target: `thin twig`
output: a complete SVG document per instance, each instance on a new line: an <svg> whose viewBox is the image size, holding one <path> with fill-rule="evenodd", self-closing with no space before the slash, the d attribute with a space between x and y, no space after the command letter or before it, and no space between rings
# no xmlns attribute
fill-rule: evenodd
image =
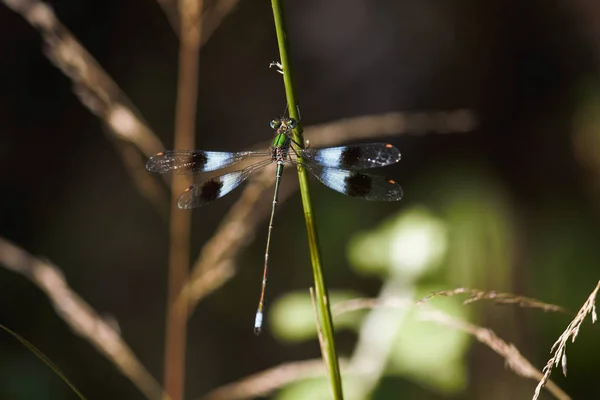
<svg viewBox="0 0 600 400"><path fill-rule="evenodd" d="M187 326L187 310L186 303L178 304L177 299L188 279L190 258L191 212L180 210L178 206L178 198L183 189L191 183L189 177L184 175L174 175L171 196L170 233L169 266L168 278L169 282L166 325L164 377L165 390L172 396L173 400L183 400L184 396L186 338ZM179 0L180 39L179 56L179 76L178 83L174 149L192 149L194 145L198 87L199 52L200 48L202 0Z"/></svg>
<svg viewBox="0 0 600 400"><path fill-rule="evenodd" d="M49 262L38 259L7 240L0 237L0 264L10 270L20 274L29 279L49 297L57 313L71 328L74 332L90 342L131 381L147 398L156 400L168 398L158 383L146 369L114 328L108 323L88 304L68 286L61 271Z"/></svg>
<svg viewBox="0 0 600 400"><path fill-rule="evenodd" d="M284 364L261 372L215 389L200 399L203 400L238 400L265 396L279 388L310 377L325 375L322 362L318 360L312 360ZM423 321L429 321L465 332L504 358L507 366L520 377L537 380L542 377L542 372L536 369L518 350L515 346L499 338L492 330L462 321L440 311L419 306L419 318ZM385 298L355 299L338 303L333 308L336 317L344 313L359 310L385 307L407 309L416 305L412 302L402 298ZM555 384L550 381L546 388L555 398L562 400L567 400L571 398ZM361 365L351 366L344 360L344 370L346 375L360 374L369 369Z"/></svg>
<svg viewBox="0 0 600 400"><path fill-rule="evenodd" d="M530 298L509 293L466 288L457 288L452 290L432 292L430 295L417 302L417 305L423 304L433 298L442 296L447 297L464 294L468 294L469 298L463 302L464 305L479 301L488 300L498 304L515 304L523 308L536 308L548 312L560 312L568 315L569 311L560 306L542 302L536 299Z"/></svg>
<svg viewBox="0 0 600 400"><path fill-rule="evenodd" d="M431 311L424 314L422 319L442 324L467 333L475 337L481 343L487 346L505 359L505 365L519 376L529 379L538 380L542 377L542 373L531 364L518 350L513 344L506 342L497 336L492 330L462 321L455 319L444 313L437 311ZM569 396L553 382L549 382L546 388L555 398L562 400L570 400Z"/></svg>
<svg viewBox="0 0 600 400"><path fill-rule="evenodd" d="M247 377L239 381L219 387L200 398L200 400L237 400L253 398L265 396L277 389L294 382L305 379L316 377L325 376L326 372L324 367L322 359L311 360L292 362L280 365ZM341 364L345 364L345 360L340 360Z"/></svg>
<svg viewBox="0 0 600 400"><path fill-rule="evenodd" d="M157 0L158 3L163 10L174 32L179 36L180 34L180 25L178 7L178 0Z"/></svg>
<svg viewBox="0 0 600 400"><path fill-rule="evenodd" d="M143 195L162 212L166 207L157 193L162 190L149 174L136 174L135 170L143 169L144 161L139 157L125 158L126 151L120 146L122 142L132 143L146 157L164 149L163 145L118 86L68 30L62 25L49 5L38 0L1 0L10 8L21 15L35 28L39 31L45 44L45 54L53 64L72 80L74 92L85 106L105 123L107 134L115 138L125 165L136 178L137 185Z"/></svg>
<svg viewBox="0 0 600 400"><path fill-rule="evenodd" d="M460 134L472 131L477 127L477 118L471 110L463 109L458 110L423 112L394 112L346 118L321 124L304 127L304 135L311 147L326 147L349 141L364 139L403 135L422 136L429 134ZM271 143L266 141L256 145L257 148L265 148Z"/></svg>
<svg viewBox="0 0 600 400"><path fill-rule="evenodd" d="M202 13L202 25L201 46L205 45L213 34L223 21L233 10L239 1L240 0L217 0L213 6ZM180 16L177 7L177 0L157 0L157 1L163 10L168 20L176 35L180 36Z"/></svg>
<svg viewBox="0 0 600 400"><path fill-rule="evenodd" d="M587 315L591 313L592 323L596 322L597 318L595 302L600 286L600 280L594 289L578 312L576 316L569 324L567 328L553 345L551 351L555 353L548 361L543 370L544 374L536 388L534 393L533 400L537 400L540 394L541 390L548 382L554 365L562 363L563 373L566 377L567 370L566 355L566 345L570 337L573 344L580 330L580 328Z"/></svg>
<svg viewBox="0 0 600 400"><path fill-rule="evenodd" d="M427 308L423 310L421 305L419 312L420 319L434 322L448 326L454 329L460 330L473 336L480 342L485 345L504 358L507 366L519 376L530 379L539 380L543 376L542 372L536 369L518 350L514 345L506 342L497 336L492 330L485 328L456 319L447 314L440 311ZM336 316L346 312L364 309L368 309L385 307L406 309L413 306L413 303L404 299L390 298L373 298L369 299L355 299L339 303L334 308ZM571 398L555 384L550 381L546 389L557 398L563 400L567 400Z"/></svg>
<svg viewBox="0 0 600 400"><path fill-rule="evenodd" d="M471 110L462 109L460 110L405 113L407 112L394 112L341 119L333 122L306 127L305 136L311 140L311 146L324 147L333 145L338 143L371 137L382 137L403 134L415 135L436 134L458 134L473 131L477 126L477 118Z"/></svg>
<svg viewBox="0 0 600 400"><path fill-rule="evenodd" d="M45 43L45 52L47 57L66 75L72 80L75 92L86 107L104 121L110 129L110 133L122 140L134 143L147 157L163 149L163 145L141 117L139 112L133 106L130 101L97 62L60 22L49 5L37 0L2 0L7 6L23 16L32 26L39 30Z"/></svg>
<svg viewBox="0 0 600 400"><path fill-rule="evenodd" d="M227 16L233 11L239 0L218 0L212 8L203 13L203 26L201 43L202 45L206 44L212 35Z"/></svg>
<svg viewBox="0 0 600 400"><path fill-rule="evenodd" d="M121 156L121 158L132 181L142 195L152 204L159 215L167 222L169 215L169 197L163 186L159 184L161 182L156 179L150 179L148 172L145 167L146 160L136 147L130 143L120 141L109 137L109 141L113 144L115 149Z"/></svg>

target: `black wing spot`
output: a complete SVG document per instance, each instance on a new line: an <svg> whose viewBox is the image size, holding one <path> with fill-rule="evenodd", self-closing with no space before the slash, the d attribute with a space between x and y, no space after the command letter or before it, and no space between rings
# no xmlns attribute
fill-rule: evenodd
<svg viewBox="0 0 600 400"><path fill-rule="evenodd" d="M357 164L360 160L362 156L362 151L360 147L356 146L349 146L341 153L341 162L342 168L348 168L353 166Z"/></svg>
<svg viewBox="0 0 600 400"><path fill-rule="evenodd" d="M346 191L348 195L355 197L364 197L371 192L373 186L373 182L372 178L366 175L359 173L354 173L346 178L345 179L346 187Z"/></svg>
<svg viewBox="0 0 600 400"><path fill-rule="evenodd" d="M195 170L199 170L207 164L208 158L204 151L194 151L190 156L189 163L190 161L191 167L191 168Z"/></svg>
<svg viewBox="0 0 600 400"><path fill-rule="evenodd" d="M207 203L219 198L221 190L223 186L223 182L217 180L211 179L203 184L200 190L200 197L203 201Z"/></svg>

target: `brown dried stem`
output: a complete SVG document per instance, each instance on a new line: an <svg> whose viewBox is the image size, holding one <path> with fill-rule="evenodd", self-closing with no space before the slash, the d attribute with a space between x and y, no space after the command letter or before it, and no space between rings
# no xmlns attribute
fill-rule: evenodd
<svg viewBox="0 0 600 400"><path fill-rule="evenodd" d="M306 378L326 375L321 359L283 364L245 378L233 383L225 385L210 392L200 399L204 400L238 400L265 396L277 389ZM488 347L505 359L506 364L514 373L524 378L538 380L544 375L530 363L518 350L514 345L506 342L497 336L492 330L459 320L443 312L421 306L419 315L421 320L432 322L462 331L473 336L476 340ZM370 299L355 299L339 303L334 306L334 313L336 317L346 312L364 309L381 308L381 307L406 309L416 305L406 299L394 298L372 298ZM567 400L571 398L555 384L549 380L546 388L556 399ZM361 364L344 372L352 374L361 374ZM348 367L347 360L343 364Z"/></svg>
<svg viewBox="0 0 600 400"><path fill-rule="evenodd" d="M178 7L178 0L157 0L158 3L163 10L174 32L179 36L180 34L180 27Z"/></svg>
<svg viewBox="0 0 600 400"><path fill-rule="evenodd" d="M240 0L216 0L214 5L202 13L202 24L201 45L206 44L210 38L229 13L231 13L239 1ZM157 1L163 10L171 26L176 34L180 37L180 16L177 7L177 0L157 0Z"/></svg>
<svg viewBox="0 0 600 400"><path fill-rule="evenodd" d="M515 304L523 308L536 308L548 312L554 312L569 313L567 310L560 306L542 302L538 300L517 295L510 293L491 291L486 291L477 289L461 288L457 288L449 291L440 291L432 293L423 299L417 302L418 306L436 297L448 297L463 294L468 294L469 298L463 302L464 305L472 303L477 301L490 300L498 304Z"/></svg>
<svg viewBox="0 0 600 400"><path fill-rule="evenodd" d="M471 131L476 128L477 124L476 118L472 111L464 109L464 110L423 112L408 113L402 112L394 112L341 119L336 121L314 126L305 127L304 136L311 140L311 146L322 147L330 146L347 141L376 137L382 137L402 134L417 135L424 135L429 133L438 134L457 134Z"/></svg>
<svg viewBox="0 0 600 400"><path fill-rule="evenodd" d="M467 333L475 337L481 343L487 346L505 359L505 364L514 372L519 376L529 379L538 380L542 377L542 373L531 364L518 350L513 344L506 342L497 336L492 330L452 318L448 315L441 312L436 311L426 313L423 319L442 324ZM570 400L569 396L553 382L548 382L547 390L556 398L563 400Z"/></svg>
<svg viewBox="0 0 600 400"><path fill-rule="evenodd" d="M6 268L22 275L31 281L43 291L50 299L57 313L71 328L74 332L90 342L111 362L149 399L158 400L168 398L158 383L145 368L111 324L107 322L88 304L69 287L61 271L49 262L38 259L7 240L0 237L0 263Z"/></svg>
<svg viewBox="0 0 600 400"><path fill-rule="evenodd" d="M164 379L165 390L172 396L173 400L183 400L184 394L186 337L187 327L187 303L177 304L178 295L188 279L191 224L191 213L179 209L177 204L179 195L190 183L189 177L182 175L174 175L171 194L170 235L169 267L168 278L169 282L166 324ZM202 0L179 0L180 32L179 65L179 74L174 149L193 149L194 141L198 88L199 49L200 49Z"/></svg>
<svg viewBox="0 0 600 400"><path fill-rule="evenodd" d="M563 373L566 377L567 370L566 353L566 345L570 337L573 344L580 330L580 328L586 316L591 313L592 323L596 322L597 318L595 302L600 286L600 280L594 289L578 312L576 316L569 324L567 328L553 345L551 351L555 353L548 361L543 370L544 374L536 388L534 393L533 400L537 400L543 387L547 385L550 386L549 379L554 365L558 365L562 361Z"/></svg>
<svg viewBox="0 0 600 400"><path fill-rule="evenodd" d="M323 359L308 360L286 363L266 370L250 376L236 382L222 386L212 391L200 398L202 400L236 400L254 398L261 396L265 396L277 389L294 382L301 380L315 377L326 376L326 372L323 363ZM345 360L340 360L343 366Z"/></svg>
<svg viewBox="0 0 600 400"><path fill-rule="evenodd" d="M492 330L485 328L456 319L447 314L437 310L429 309L425 309L420 311L419 315L421 319L434 322L448 326L454 329L460 330L473 336L481 343L485 345L504 358L507 366L519 376L530 379L539 380L544 376L541 371L537 370L518 350L514 345L506 342L497 336ZM383 307L396 308L403 308L411 307L412 304L403 299L389 298L375 298L371 299L355 299L337 304L334 309L336 316L344 312L357 310ZM549 382L546 388L556 399L567 400L571 398L553 382Z"/></svg>
<svg viewBox="0 0 600 400"><path fill-rule="evenodd" d="M163 149L163 145L125 95L97 62L60 22L49 5L37 0L1 0L10 8L21 15L35 28L39 31L45 44L45 54L53 64L72 80L74 92L85 106L105 123L109 137L115 138L114 143L122 156L124 163L131 175L135 177L134 182L142 194L164 215L166 204L162 189L158 182L147 174L140 174L135 172L144 168L145 161L140 157L126 157L131 151L131 145L147 157Z"/></svg>
<svg viewBox="0 0 600 400"><path fill-rule="evenodd" d="M240 0L218 0L214 6L203 14L203 26L201 43L203 45L207 43L209 39L223 21L233 10L239 1Z"/></svg>

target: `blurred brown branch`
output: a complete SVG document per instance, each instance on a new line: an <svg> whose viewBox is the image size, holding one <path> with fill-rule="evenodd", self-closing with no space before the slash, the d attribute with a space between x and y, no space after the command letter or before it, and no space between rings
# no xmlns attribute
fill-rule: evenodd
<svg viewBox="0 0 600 400"><path fill-rule="evenodd" d="M118 149L123 161L139 190L159 211L162 216L166 207L166 198L162 189L158 182L147 174L138 173L144 166L145 160L140 157L129 157L134 147L147 157L165 148L125 95L97 62L60 22L49 5L37 0L1 0L10 8L21 15L35 28L40 32L45 44L45 54L53 64L72 80L74 92L89 110L103 120L110 137L117 139L112 142Z"/></svg>
<svg viewBox="0 0 600 400"><path fill-rule="evenodd" d="M180 31L179 14L177 4L178 6L178 0L157 0L158 3L163 10L173 30L179 37Z"/></svg>
<svg viewBox="0 0 600 400"><path fill-rule="evenodd" d="M492 330L485 328L456 319L445 313L440 311L428 308L424 309L420 306L421 309L419 315L422 320L430 321L450 327L454 329L460 330L473 336L481 343L485 345L504 358L507 366L519 376L530 379L538 380L542 378L543 374L532 365L518 350L514 345L507 343L496 335ZM404 308L412 307L412 303L403 299L389 298L374 298L370 299L355 299L336 304L334 308L336 316L345 312L358 310L385 307L406 309ZM555 384L550 381L546 389L558 399L566 400L571 398Z"/></svg>
<svg viewBox="0 0 600 400"><path fill-rule="evenodd" d="M429 134L459 134L472 131L477 128L477 119L473 111L466 109L459 110L424 112L394 112L346 118L322 124L304 127L304 137L310 140L310 146L317 147L326 147L340 144L344 142L363 139L401 135L414 135L419 136ZM254 146L258 148L266 148L271 143L266 141Z"/></svg>
<svg viewBox="0 0 600 400"><path fill-rule="evenodd" d="M542 375L541 371L535 368L518 350L514 345L506 342L497 336L492 330L455 319L446 314L437 311L426 313L423 319L442 324L467 333L475 337L481 343L487 346L499 355L504 357L506 365L514 372L521 377L530 379L539 380ZM548 382L547 390L557 399L566 400L571 399L562 389L552 382Z"/></svg>
<svg viewBox="0 0 600 400"><path fill-rule="evenodd" d="M206 44L212 35L228 14L232 12L239 0L214 0L212 5L202 13L202 24L201 45ZM176 0L157 0L164 12L175 33L180 37L180 14L177 7L178 1Z"/></svg>
<svg viewBox="0 0 600 400"><path fill-rule="evenodd" d="M267 395L277 389L306 378L326 375L322 360L311 360L299 362L288 363L269 369L215 389L201 398L203 400L236 400L252 398ZM419 316L424 321L432 322L465 332L504 358L507 366L517 375L525 378L538 380L543 376L542 372L536 369L518 350L515 346L499 338L492 330L462 321L440 311L420 306ZM399 308L406 309L416 306L412 302L405 299L395 298L372 298L370 299L355 299L339 303L334 306L334 315L338 316L346 312L364 309L383 308ZM571 398L555 384L550 381L547 386L547 390L557 399L567 400ZM366 367L361 365L349 366L347 360L344 360L345 374L363 374Z"/></svg>
<svg viewBox="0 0 600 400"><path fill-rule="evenodd" d="M422 112L407 113L403 112L395 112L342 119L328 123L306 127L304 136L311 140L311 146L322 147L330 146L347 141L377 137L393 136L401 134L418 135L424 135L429 133L440 134L455 134L473 131L477 126L477 120L475 114L470 110L464 109L462 110Z"/></svg>
<svg viewBox="0 0 600 400"><path fill-rule="evenodd" d="M117 331L68 286L61 271L49 262L38 259L5 239L0 238L0 263L6 268L24 276L45 292L51 301L58 315L70 326L73 331L90 342L111 362L149 399L159 400L164 399L166 395L161 387L136 357Z"/></svg>
<svg viewBox="0 0 600 400"><path fill-rule="evenodd" d="M477 289L461 288L457 288L452 290L435 292L417 302L418 306L436 297L442 296L446 297L464 294L468 294L469 298L462 303L466 305L477 301L490 300L498 304L514 304L524 308L536 308L548 312L553 312L570 313L562 307L555 305L542 302L536 299L529 298L509 293L490 291L485 291Z"/></svg>
<svg viewBox="0 0 600 400"><path fill-rule="evenodd" d="M322 359L315 359L313 360L299 361L282 364L242 379L236 382L222 386L201 397L200 400L236 400L254 398L267 395L273 391L286 385L300 380L314 377L325 376L326 372L324 368ZM344 366L344 360L340 360Z"/></svg>
<svg viewBox="0 0 600 400"><path fill-rule="evenodd" d="M187 336L187 302L177 304L178 296L188 279L190 260L191 213L178 209L178 196L191 182L190 176L174 175L171 190L170 237L168 276L168 291L166 325L164 372L164 388L174 400L183 400L184 395L186 342ZM194 145L198 89L198 79L200 44L202 24L201 17L203 0L179 0L180 43L174 148L181 149L192 149Z"/></svg>
<svg viewBox="0 0 600 400"><path fill-rule="evenodd" d="M209 39L230 12L231 13L239 1L240 0L216 0L215 4L203 14L202 21L202 27L203 25L201 45L203 45L207 43Z"/></svg>
<svg viewBox="0 0 600 400"><path fill-rule="evenodd" d="M574 343L580 328L587 315L591 313L592 323L596 323L597 317L595 303L596 298L600 289L600 280L594 289L578 312L576 316L569 324L567 328L553 345L551 351L555 353L548 361L543 370L544 374L536 388L534 393L533 400L537 400L543 387L550 384L549 379L554 365L558 365L559 361L562 363L563 373L566 377L567 372L566 349L566 344L569 339Z"/></svg>
<svg viewBox="0 0 600 400"><path fill-rule="evenodd" d="M221 286L235 275L234 261L241 250L250 243L253 231L262 219L254 210L262 193L268 184L272 184L274 177L273 173L267 173L268 169L264 169L253 177L241 196L224 219L223 222L213 236L203 247L193 266L190 279L183 288L178 302L179 306L187 306L190 316L199 301ZM402 134L424 134L428 132L442 133L463 132L476 128L476 118L470 110L449 111L429 113L403 113L399 112L350 118L325 124L305 127L305 136L314 138L310 145L327 146L339 144L345 141ZM265 148L269 144L261 143L255 148ZM280 197L280 202L284 201L285 191ZM186 297L189 303L184 305Z"/></svg>

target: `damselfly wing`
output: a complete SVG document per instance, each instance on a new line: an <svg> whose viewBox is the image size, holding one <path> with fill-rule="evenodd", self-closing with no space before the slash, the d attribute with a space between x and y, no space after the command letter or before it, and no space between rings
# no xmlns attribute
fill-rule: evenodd
<svg viewBox="0 0 600 400"><path fill-rule="evenodd" d="M397 201L402 198L403 192L400 186L395 180L376 175L359 172L360 170L387 166L397 163L401 157L399 150L391 144L383 143L368 143L317 149L303 149L298 146L292 148L292 131L296 126L296 121L290 117L271 120L270 125L275 132L275 136L268 151L252 151L228 152L193 150L167 150L152 156L148 161L146 167L149 171L159 173L196 174L213 171L227 167L249 158L261 158L261 160L243 169L231 172L193 184L184 191L179 198L178 207L182 209L191 209L204 206L228 194L249 178L251 173L276 162L276 178L267 239L261 293L255 320L255 333L259 334L262 326L264 298L267 278L269 251L275 211L278 199L279 186L285 164L295 165L305 169L327 187L346 195L370 201Z"/></svg>

